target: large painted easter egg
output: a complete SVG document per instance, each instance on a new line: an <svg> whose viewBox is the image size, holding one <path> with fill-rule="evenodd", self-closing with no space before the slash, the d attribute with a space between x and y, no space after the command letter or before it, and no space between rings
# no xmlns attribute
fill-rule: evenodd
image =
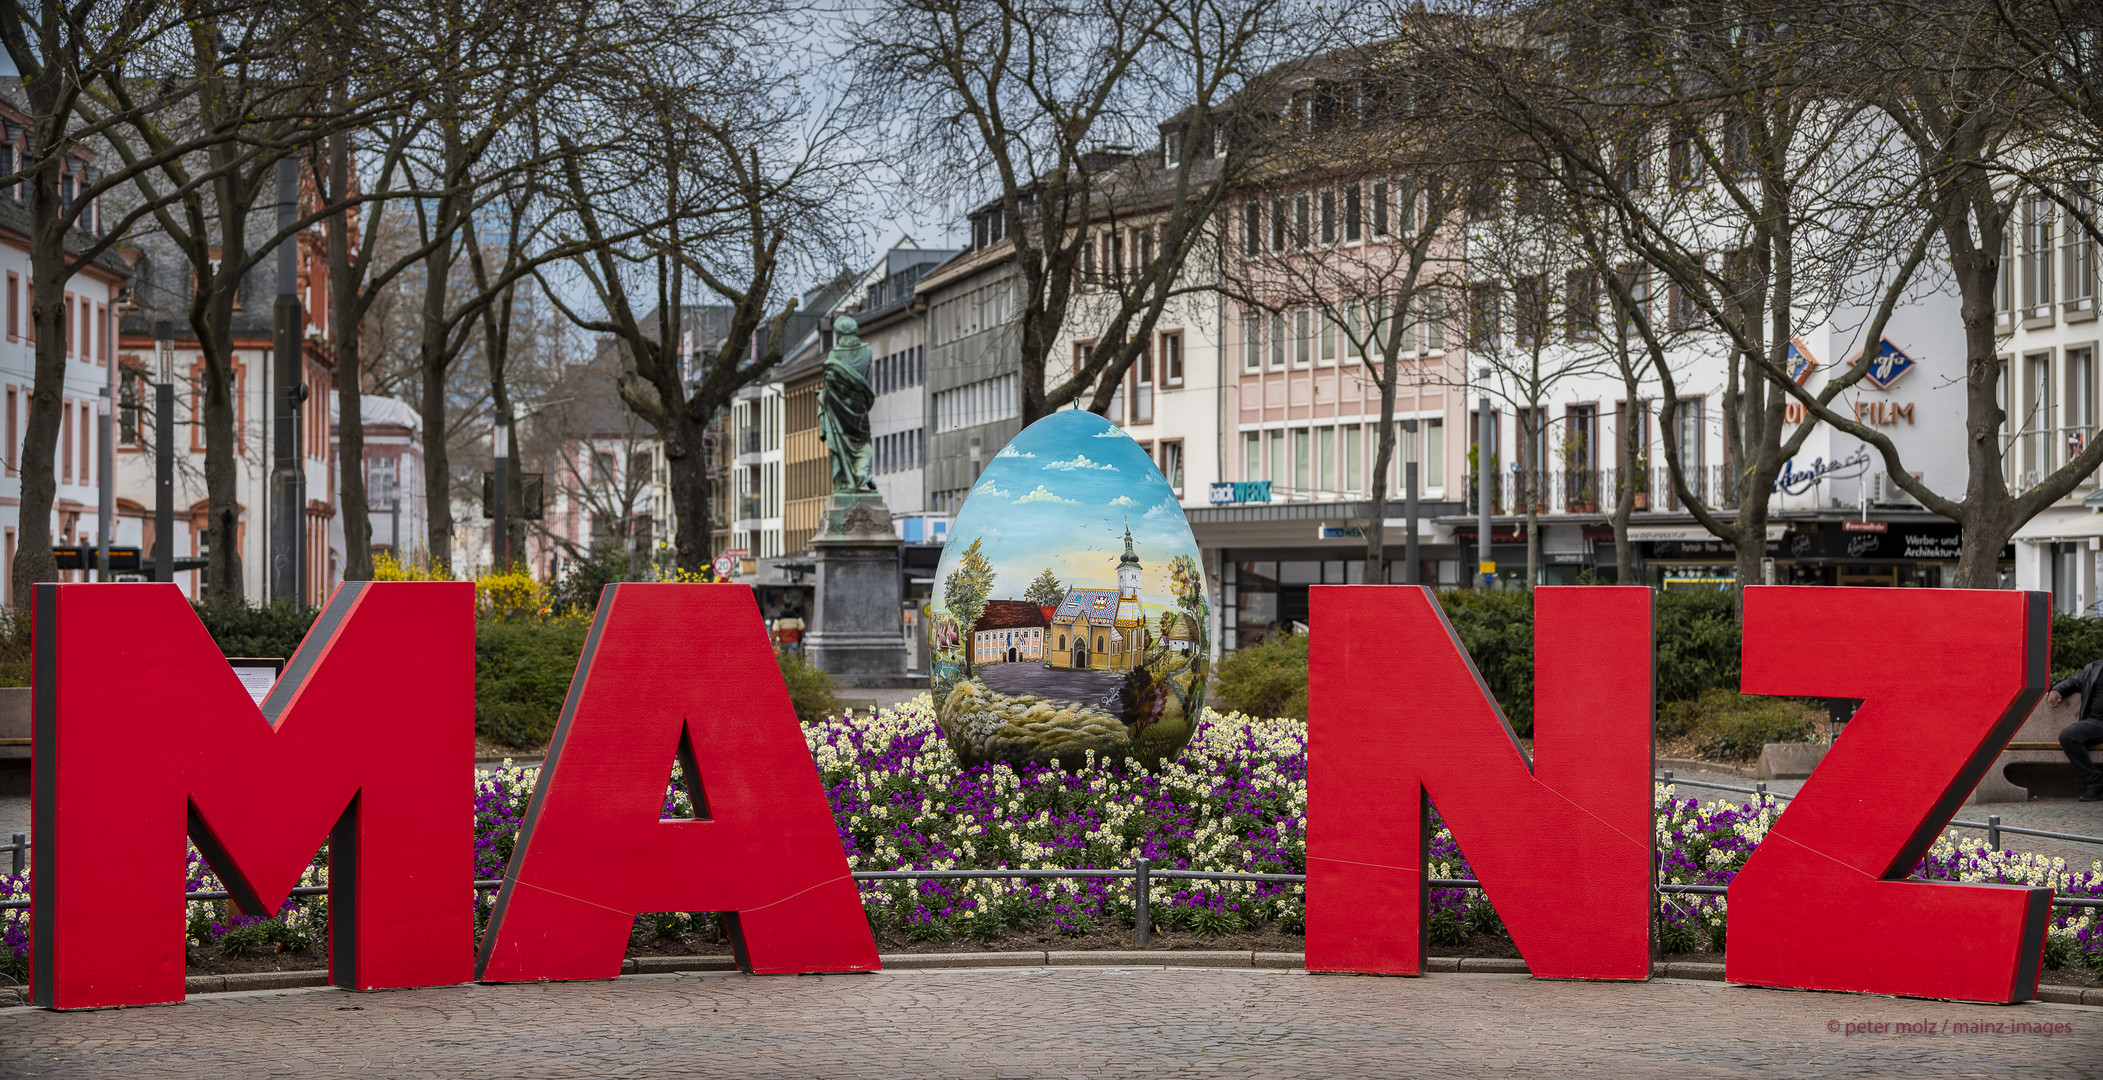
<svg viewBox="0 0 2103 1080"><path fill-rule="evenodd" d="M962 505L941 558L928 620L933 654L930 680L940 726L966 767L986 761L1081 763L1091 749L1100 757L1131 757L1150 763L1172 758L1188 743L1202 704L1209 654L1207 593L1198 547L1171 488L1145 451L1120 429L1090 411L1057 411L1028 427L993 458Z"/></svg>

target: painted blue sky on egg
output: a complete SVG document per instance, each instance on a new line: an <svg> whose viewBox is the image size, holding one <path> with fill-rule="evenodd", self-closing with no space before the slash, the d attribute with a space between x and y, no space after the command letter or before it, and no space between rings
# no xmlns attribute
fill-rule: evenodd
<svg viewBox="0 0 2103 1080"><path fill-rule="evenodd" d="M936 577L936 603L957 555L975 537L984 538L981 550L997 570L990 599L1018 599L1041 570L1049 567L1066 588L1114 588L1116 559L1122 553L1124 529L1129 525L1142 568L1142 591L1149 603L1162 603L1169 590L1168 560L1176 554L1198 555L1196 544L1171 488L1144 450L1122 430L1094 413L1069 409L1047 416L1019 434L991 460L960 509Z"/></svg>

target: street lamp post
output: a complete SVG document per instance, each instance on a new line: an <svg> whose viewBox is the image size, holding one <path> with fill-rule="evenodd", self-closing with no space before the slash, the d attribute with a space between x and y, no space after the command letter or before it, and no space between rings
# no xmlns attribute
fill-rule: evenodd
<svg viewBox="0 0 2103 1080"><path fill-rule="evenodd" d="M1479 402L1477 441L1476 488L1478 507L1478 533L1477 544L1478 564L1477 587L1489 588L1494 581L1491 541L1491 485L1496 479L1491 467L1493 449L1491 401L1487 391L1487 385L1491 372L1487 366L1477 370L1478 383L1482 386Z"/></svg>
<svg viewBox="0 0 2103 1080"><path fill-rule="evenodd" d="M155 326L156 348L159 363L158 380L155 386L155 533L153 543L153 581L172 582L174 553L173 534L173 460L175 395L172 321L159 319Z"/></svg>

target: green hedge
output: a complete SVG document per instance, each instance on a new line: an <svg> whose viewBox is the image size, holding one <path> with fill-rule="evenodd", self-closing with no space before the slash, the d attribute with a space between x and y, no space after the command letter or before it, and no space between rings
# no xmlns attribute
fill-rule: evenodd
<svg viewBox="0 0 2103 1080"><path fill-rule="evenodd" d="M1737 690L1740 665L1740 634L1728 593L1662 592L1656 594L1657 692L1659 703L1694 700L1714 689ZM1437 595L1459 639L1515 729L1522 736L1532 735L1533 655L1532 594L1519 591L1450 590ZM1219 665L1216 705L1256 715L1306 717L1307 658L1305 637L1287 637L1232 653Z"/></svg>
<svg viewBox="0 0 2103 1080"><path fill-rule="evenodd" d="M1273 635L1258 644L1235 651L1218 666L1212 703L1216 709L1259 717L1289 717L1306 720L1308 688L1308 649L1305 635Z"/></svg>
<svg viewBox="0 0 2103 1080"><path fill-rule="evenodd" d="M476 734L503 745L525 749L539 748L548 741L559 718L590 625L582 619L558 619L543 621L480 621L476 631Z"/></svg>
<svg viewBox="0 0 2103 1080"><path fill-rule="evenodd" d="M2071 676L2090 663L2103 658L2103 619L2058 614L2054 616L2051 628L2051 679L2055 682Z"/></svg>

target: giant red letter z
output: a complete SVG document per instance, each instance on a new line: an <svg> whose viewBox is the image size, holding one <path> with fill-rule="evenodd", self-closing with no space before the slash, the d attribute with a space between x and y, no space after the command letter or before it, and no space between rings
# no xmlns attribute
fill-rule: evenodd
<svg viewBox="0 0 2103 1080"><path fill-rule="evenodd" d="M1412 974L1421 971L1426 937L1427 807L1435 803L1535 975L1560 978L1641 979L1648 977L1652 871L1651 762L1652 633L1650 592L1642 588L1562 587L1535 592L1535 763L1529 761L1429 591L1413 587L1343 586L1313 589L1309 744L1306 963L1309 970Z"/></svg>
<svg viewBox="0 0 2103 1080"><path fill-rule="evenodd" d="M1730 887L1726 978L1737 983L1999 1002L2024 1001L2034 993L2050 899L2049 889L1904 881L2045 690L2049 658L2047 594L1982 590L1755 587L1745 594L1742 690L1748 693L1861 699L1864 703L1794 801L1779 817Z"/></svg>
<svg viewBox="0 0 2103 1080"><path fill-rule="evenodd" d="M248 913L276 913L325 839L330 847L330 981L359 989L462 983L472 974L473 585L465 583L347 583L331 599L259 711L182 595L173 585L105 584L38 585L34 594L32 980L35 1002L59 1009L180 1001L185 993L185 831L241 906Z"/></svg>
<svg viewBox="0 0 2103 1080"><path fill-rule="evenodd" d="M666 583L612 585L605 589L484 940L478 976L485 981L608 978L618 975L636 914L657 911L727 911L740 965L755 973L874 970L877 953L821 783L781 679L749 588ZM662 821L663 804L675 754L690 785L699 820Z"/></svg>

